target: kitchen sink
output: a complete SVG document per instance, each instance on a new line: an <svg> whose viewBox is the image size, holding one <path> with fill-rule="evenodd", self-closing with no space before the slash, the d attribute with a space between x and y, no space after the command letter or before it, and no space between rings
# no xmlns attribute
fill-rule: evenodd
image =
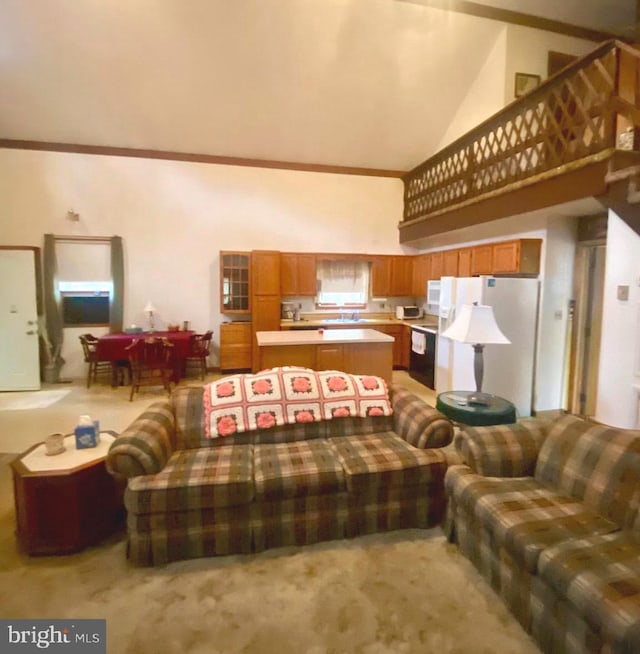
<svg viewBox="0 0 640 654"><path fill-rule="evenodd" d="M355 319L355 318L350 319L342 318L334 318L330 319L325 319L321 321L325 323L336 324L349 324L362 323L373 322L373 319L359 318Z"/></svg>

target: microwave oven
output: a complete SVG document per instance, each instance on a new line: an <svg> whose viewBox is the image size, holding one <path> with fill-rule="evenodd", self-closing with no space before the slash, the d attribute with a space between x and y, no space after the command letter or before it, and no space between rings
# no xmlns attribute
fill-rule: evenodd
<svg viewBox="0 0 640 654"><path fill-rule="evenodd" d="M429 280L427 283L427 305L440 305L440 293L441 285L440 280Z"/></svg>
<svg viewBox="0 0 640 654"><path fill-rule="evenodd" d="M396 306L396 318L402 320L407 319L418 318L422 317L422 310L419 306Z"/></svg>

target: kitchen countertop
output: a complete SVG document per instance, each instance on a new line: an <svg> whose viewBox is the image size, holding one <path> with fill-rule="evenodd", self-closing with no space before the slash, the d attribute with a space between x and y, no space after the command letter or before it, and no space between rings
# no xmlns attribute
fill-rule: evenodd
<svg viewBox="0 0 640 654"><path fill-rule="evenodd" d="M403 326L424 325L428 323L430 327L437 330L438 324L438 320L436 316L429 316L420 318L400 320L394 317L387 317L363 318L357 321L338 321L334 319L320 318L306 318L298 321L290 320L282 320L280 324L281 329L298 330L312 329L322 327L334 329L344 327L360 326L363 328L375 328L376 325L395 326Z"/></svg>
<svg viewBox="0 0 640 654"><path fill-rule="evenodd" d="M395 339L391 336L370 328L351 328L347 329L325 329L322 333L318 330L304 330L262 331L256 332L257 346L308 345L314 345L326 343L392 343Z"/></svg>

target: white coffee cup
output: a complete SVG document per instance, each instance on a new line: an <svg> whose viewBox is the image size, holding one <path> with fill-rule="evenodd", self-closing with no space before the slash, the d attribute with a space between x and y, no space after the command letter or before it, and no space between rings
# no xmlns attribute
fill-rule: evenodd
<svg viewBox="0 0 640 654"><path fill-rule="evenodd" d="M46 455L50 456L59 454L65 451L64 440L64 434L60 433L55 433L48 436L45 440L45 451Z"/></svg>

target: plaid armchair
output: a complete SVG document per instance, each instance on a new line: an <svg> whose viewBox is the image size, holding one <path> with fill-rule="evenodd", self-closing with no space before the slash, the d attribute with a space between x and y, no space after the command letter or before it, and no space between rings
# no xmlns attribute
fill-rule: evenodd
<svg viewBox="0 0 640 654"><path fill-rule="evenodd" d="M212 440L204 438L203 390L199 388L178 388L167 401L154 403L114 441L106 461L111 473L128 478L124 502L127 510L128 557L138 565L156 565L183 558L253 552L286 545L300 545L387 530L430 527L441 522L445 510L444 479L448 461L442 449L453 440L453 425L446 417L403 388L393 385L389 391L393 415L292 424Z"/></svg>
<svg viewBox="0 0 640 654"><path fill-rule="evenodd" d="M456 434L455 445L466 464L450 467L444 480L448 502L445 526L448 536L476 566L510 608L525 629L533 635L543 651L556 653L597 652L605 654L640 652L640 432L615 429L590 423L570 415L551 422L529 419L516 424L465 429Z"/></svg>

